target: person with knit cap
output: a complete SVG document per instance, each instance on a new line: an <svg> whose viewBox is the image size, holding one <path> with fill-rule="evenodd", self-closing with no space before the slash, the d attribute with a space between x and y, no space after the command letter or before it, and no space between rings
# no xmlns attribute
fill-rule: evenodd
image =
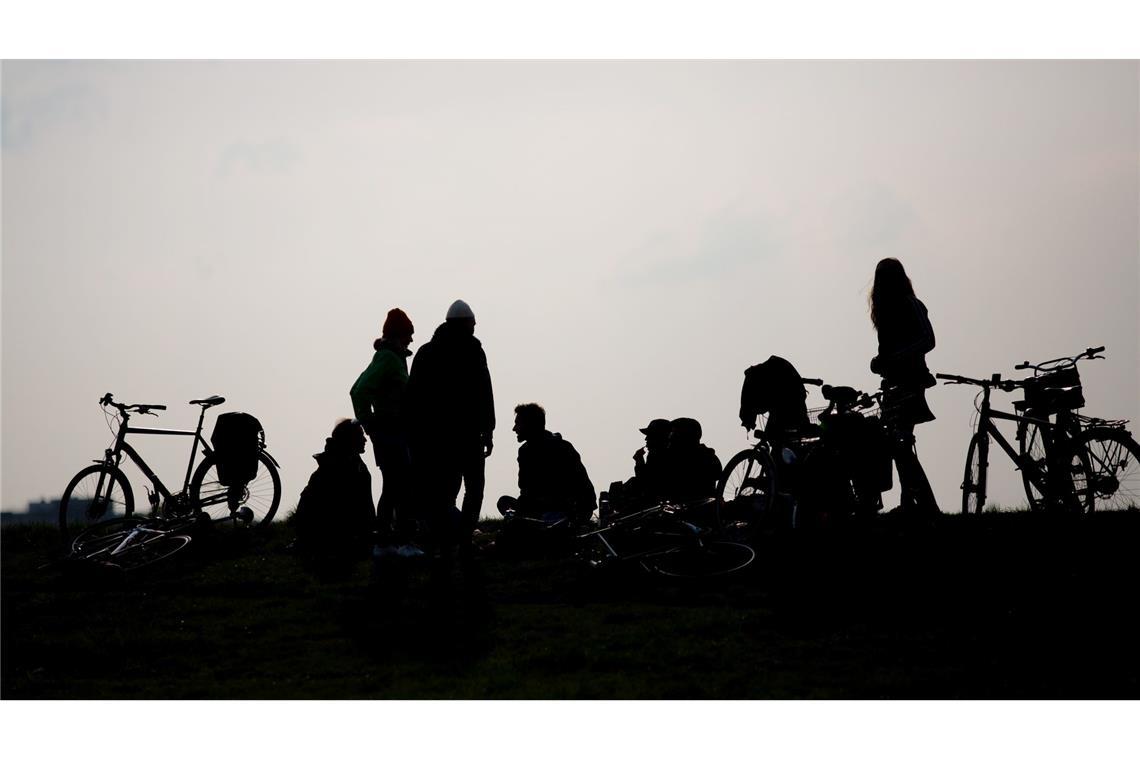
<svg viewBox="0 0 1140 760"><path fill-rule="evenodd" d="M469 550L471 537L480 516L485 482L485 458L491 455L495 422L493 394L486 356L479 340L474 337L475 319L472 309L465 301L457 300L448 309L446 319L416 354L412 365L407 389L406 406L418 481L426 500L437 541L445 551L458 541L461 551ZM453 518L457 496L461 486L464 490L461 518L456 526Z"/></svg>
<svg viewBox="0 0 1140 760"><path fill-rule="evenodd" d="M373 343L375 352L371 361L352 386L350 393L355 416L363 425L371 440L376 463L382 474L382 491L377 504L377 515L379 540L382 547L411 540L416 518L411 511L411 456L404 407L406 386L408 382L407 358L412 353L408 350L415 329L408 316L400 308L393 308L388 313L382 329L382 336ZM401 546L406 553L412 550Z"/></svg>

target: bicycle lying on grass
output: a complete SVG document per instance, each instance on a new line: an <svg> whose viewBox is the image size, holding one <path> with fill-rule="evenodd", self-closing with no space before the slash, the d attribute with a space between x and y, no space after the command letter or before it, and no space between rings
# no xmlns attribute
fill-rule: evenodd
<svg viewBox="0 0 1140 760"><path fill-rule="evenodd" d="M647 572L669 577L698 579L726 575L741 570L751 564L755 557L755 551L747 545L719 539L715 532L699 526L690 514L713 508L715 499L707 499L692 504L684 505L663 503L625 515L610 518L601 527L579 535L580 555L593 567L602 567L618 564L636 564Z"/></svg>
<svg viewBox="0 0 1140 760"><path fill-rule="evenodd" d="M1075 356L1056 359L1034 365L1025 361L1014 369L1033 369L1033 377L1016 380L1003 380L1000 374L993 374L988 381L947 374L936 375L951 384L972 384L982 388L974 403L980 417L968 448L963 482L962 512L979 514L986 502L989 442L992 437L1020 471L1031 510L1059 508L1069 512L1087 513L1097 510L1136 509L1140 504L1140 448L1125 428L1126 420L1110 421L1075 414L1084 402L1077 362L1100 357L1103 347L1090 348ZM1024 398L1013 403L1016 414L992 410L989 397L994 388L1005 392L1024 391ZM995 418L1017 422L1017 451L997 430Z"/></svg>
<svg viewBox="0 0 1140 760"><path fill-rule="evenodd" d="M167 407L159 404L120 404L108 393L99 401L101 408L114 408L119 425L113 446L105 450L103 458L78 472L66 487L60 502L59 526L65 541L72 532L108 518L132 516L134 509L134 497L129 481L120 466L124 453L135 463L153 486L147 493L152 514L169 518L201 514L213 521L232 520L243 507L251 516L249 520L235 520L237 524L268 524L272 519L280 504L281 486L277 463L260 442L257 473L253 480L240 486L220 483L216 454L201 435L206 409L225 402L223 397L213 396L188 402L202 407L196 430L183 430L133 427L129 425L132 414L152 414ZM178 493L168 489L135 449L126 440L128 434L144 435L189 436L194 438L182 488ZM199 445L204 453L196 470L194 466Z"/></svg>

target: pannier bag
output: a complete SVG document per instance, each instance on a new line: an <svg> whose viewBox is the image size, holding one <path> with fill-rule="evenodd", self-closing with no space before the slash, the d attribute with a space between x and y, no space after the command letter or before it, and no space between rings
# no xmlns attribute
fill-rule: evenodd
<svg viewBox="0 0 1140 760"><path fill-rule="evenodd" d="M1083 407L1085 403L1078 369L1072 367L1041 375L1025 381L1024 389L1025 395L1025 406L1032 409L1044 411L1073 410Z"/></svg>
<svg viewBox="0 0 1140 760"><path fill-rule="evenodd" d="M228 412L218 416L211 439L218 471L218 478L221 485L232 486L244 485L256 478L258 467L258 455L263 445L264 435L263 427L257 418L245 412Z"/></svg>

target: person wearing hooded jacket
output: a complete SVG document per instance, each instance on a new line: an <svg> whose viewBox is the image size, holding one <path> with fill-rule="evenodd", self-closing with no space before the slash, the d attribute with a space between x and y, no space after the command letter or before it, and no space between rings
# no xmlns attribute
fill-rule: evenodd
<svg viewBox="0 0 1140 760"><path fill-rule="evenodd" d="M405 401L417 478L427 500L437 539L446 546L457 540L465 549L478 521L482 505L485 479L485 459L492 453L495 416L492 388L486 356L479 340L474 336L475 318L471 308L463 300L456 300L448 310L446 319L415 355L410 372ZM460 486L464 488L461 520L457 531L451 520Z"/></svg>
<svg viewBox="0 0 1140 760"><path fill-rule="evenodd" d="M393 308L388 313L382 329L382 336L373 343L375 352L371 361L352 386L350 393L354 412L371 439L376 463L382 474L382 491L377 504L377 513L379 540L383 546L396 539L407 541L413 536L415 521L411 506L411 457L403 405L408 376L407 360L414 330L412 322L400 308Z"/></svg>
<svg viewBox="0 0 1140 760"><path fill-rule="evenodd" d="M366 556L371 542L371 532L375 516L372 504L370 473L360 457L365 448L365 436L361 424L357 420L346 419L339 421L326 441L324 451L313 456L318 465L300 496L296 512L295 523L299 548L303 555L339 564L347 564Z"/></svg>

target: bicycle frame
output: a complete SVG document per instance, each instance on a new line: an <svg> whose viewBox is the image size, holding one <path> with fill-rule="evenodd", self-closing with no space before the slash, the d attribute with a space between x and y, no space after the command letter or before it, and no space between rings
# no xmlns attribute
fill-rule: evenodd
<svg viewBox="0 0 1140 760"><path fill-rule="evenodd" d="M146 435L183 436L195 438L191 451L181 492L185 492L189 484L200 444L204 456L210 456L213 452L201 434L207 408L203 408L196 429L192 430L133 427L129 425L130 415L124 412L122 422L113 448L106 450L104 460L94 460L98 463L106 463L119 468L124 452L154 486L156 492L166 501L174 496L153 470L147 464L142 457L126 440L128 434ZM97 486L97 493L102 491L104 475L101 475Z"/></svg>

